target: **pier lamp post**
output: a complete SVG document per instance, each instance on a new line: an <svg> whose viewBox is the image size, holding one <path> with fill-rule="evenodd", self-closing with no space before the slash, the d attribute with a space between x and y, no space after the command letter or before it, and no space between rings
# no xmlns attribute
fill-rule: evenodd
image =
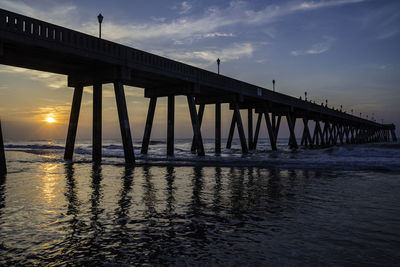
<svg viewBox="0 0 400 267"><path fill-rule="evenodd" d="M218 70L218 74L220 74L220 60L218 57L217 62Z"/></svg>
<svg viewBox="0 0 400 267"><path fill-rule="evenodd" d="M305 101L307 101L307 92L305 92Z"/></svg>
<svg viewBox="0 0 400 267"><path fill-rule="evenodd" d="M326 99L325 104L326 102L325 107L329 106L328 105L328 100L327 101Z"/></svg>
<svg viewBox="0 0 400 267"><path fill-rule="evenodd" d="M104 17L103 17L101 13L96 17L98 18L99 26L99 37L101 40L101 25Z"/></svg>
<svg viewBox="0 0 400 267"><path fill-rule="evenodd" d="M362 113L360 111L360 117L362 117Z"/></svg>
<svg viewBox="0 0 400 267"><path fill-rule="evenodd" d="M275 93L275 80L272 80L273 86L273 90Z"/></svg>

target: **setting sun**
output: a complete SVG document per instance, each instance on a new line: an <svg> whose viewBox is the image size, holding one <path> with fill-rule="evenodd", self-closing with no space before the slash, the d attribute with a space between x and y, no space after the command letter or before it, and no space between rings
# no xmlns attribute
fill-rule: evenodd
<svg viewBox="0 0 400 267"><path fill-rule="evenodd" d="M48 123L55 123L56 121L53 116L54 115L51 114L47 115L47 116L44 121Z"/></svg>

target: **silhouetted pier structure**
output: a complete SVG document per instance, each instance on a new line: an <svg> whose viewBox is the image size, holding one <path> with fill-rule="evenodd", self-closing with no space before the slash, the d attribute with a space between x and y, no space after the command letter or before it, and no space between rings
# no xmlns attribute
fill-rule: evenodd
<svg viewBox="0 0 400 267"><path fill-rule="evenodd" d="M272 150L277 150L277 140L282 117L286 118L290 134L289 146L296 149L298 145L295 134L295 128L298 118L303 122L304 128L300 145L315 148L343 144L352 144L387 141L391 140L396 141L394 124L382 124L283 94L169 59L65 28L25 16L0 9L0 63L13 66L68 75L68 86L75 88L73 99L64 159L72 160L83 90L84 86L93 86L93 161L101 161L102 97L102 84L113 83L114 87L126 163L134 163L135 159L132 143L130 127L124 90L124 85L144 88L145 97L150 99L141 152L147 154L158 97L168 97L168 110L167 155L174 155L174 130L175 96L186 95L193 129L193 140L192 151L201 156L205 153L200 129L205 105L215 105L215 153L221 152L221 104L228 103L233 114L227 145L230 149L235 128L238 129L243 154L256 147L263 117L267 127ZM248 141L246 139L240 110L248 110ZM258 114L255 131L253 135L253 112ZM316 123L312 132L309 126L310 120ZM195 105L199 105L198 112Z"/></svg>

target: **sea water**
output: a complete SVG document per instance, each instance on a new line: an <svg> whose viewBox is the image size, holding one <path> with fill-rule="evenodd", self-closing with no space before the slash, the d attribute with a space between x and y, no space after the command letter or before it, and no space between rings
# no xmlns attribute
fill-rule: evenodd
<svg viewBox="0 0 400 267"><path fill-rule="evenodd" d="M134 142L137 167L125 167L122 147L118 140L106 140L103 145L103 164L92 164L90 141L77 142L73 163L65 162L63 156L64 142L49 140L5 143L9 174L0 180L0 266L27 265L129 266L134 265L221 265L250 266L259 265L282 266L317 265L340 266L399 266L400 255L400 143L389 143L339 146L322 149L301 149L293 151L288 148L286 139L280 139L277 152L271 152L267 140L260 140L257 150L243 156L237 139L231 150L223 149L221 155L214 155L214 140L205 140L206 157L200 157L190 153L191 139L175 140L175 157L166 157L166 143L162 141L151 141L148 156L140 155L140 142Z"/></svg>

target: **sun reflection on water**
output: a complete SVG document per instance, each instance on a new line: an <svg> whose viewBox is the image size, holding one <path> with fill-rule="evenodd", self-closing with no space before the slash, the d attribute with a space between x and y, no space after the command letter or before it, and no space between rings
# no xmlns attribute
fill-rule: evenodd
<svg viewBox="0 0 400 267"><path fill-rule="evenodd" d="M54 200L55 196L55 189L57 185L57 182L60 176L58 174L56 170L57 170L58 165L55 163L43 163L39 166L43 174L41 177L41 179L43 183L42 187L43 195L43 199L50 203Z"/></svg>

